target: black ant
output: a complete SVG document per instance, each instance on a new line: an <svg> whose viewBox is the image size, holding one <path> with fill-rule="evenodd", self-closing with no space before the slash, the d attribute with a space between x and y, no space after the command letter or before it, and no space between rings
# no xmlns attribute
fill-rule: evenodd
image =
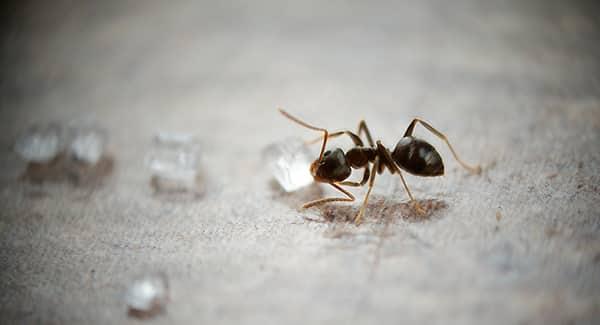
<svg viewBox="0 0 600 325"><path fill-rule="evenodd" d="M419 176L440 176L444 174L444 165L439 154L433 146L424 140L413 137L413 130L418 122L447 144L456 160L466 169L473 174L479 174L481 170L480 166L472 167L462 161L453 148L445 135L434 128L428 123L418 118L413 119L403 136L399 141L393 151L388 150L379 140L374 143L364 119L359 122L357 134L347 130L330 133L328 130L310 125L291 115L282 109L278 109L285 117L300 125L313 130L323 132L323 136L310 143L322 140L322 144L319 156L310 166L310 171L315 181L329 184L347 196L345 197L323 198L305 203L302 208L308 208L329 202L353 202L356 197L340 186L364 186L368 181L368 190L364 198L362 206L354 219L355 224L360 223L372 189L374 184L376 174L382 174L386 168L393 174L398 174L410 199L417 213L421 214L425 213L415 200L404 179L401 169L411 174ZM339 148L326 151L327 139L347 134L356 146L345 152ZM351 174L353 169L365 169L361 182L345 181ZM369 146L365 147L360 136L364 131Z"/></svg>

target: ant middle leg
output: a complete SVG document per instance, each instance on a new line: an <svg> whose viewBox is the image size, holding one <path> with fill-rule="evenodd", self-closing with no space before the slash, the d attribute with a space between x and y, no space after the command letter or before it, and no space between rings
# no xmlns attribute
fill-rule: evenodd
<svg viewBox="0 0 600 325"><path fill-rule="evenodd" d="M325 198L314 200L306 203L301 207L304 208L304 209L330 202L352 202L356 199L355 198L352 194L344 189L338 185L334 183L328 183L332 186L347 196L346 198L335 197L333 198Z"/></svg>
<svg viewBox="0 0 600 325"><path fill-rule="evenodd" d="M458 155L452 146L447 138L444 134L433 127L428 123L419 118L415 118L409 125L404 135L405 136L411 136L417 123L419 123L424 126L424 127L446 143L455 158L463 168L467 169L470 172L474 174L481 174L481 168L479 165L471 166L463 161Z"/></svg>
<svg viewBox="0 0 600 325"><path fill-rule="evenodd" d="M367 205L370 194L372 190L377 172L380 162L379 157L376 157L372 169L371 174L369 178L369 183L367 192L363 200L363 202L357 214L354 219L354 223L358 226L361 222L362 216L363 216Z"/></svg>
<svg viewBox="0 0 600 325"><path fill-rule="evenodd" d="M360 120L357 133L359 137L361 134L361 132L364 132L366 136L367 140L367 141L371 147L374 147L375 146L370 132L366 124L365 120Z"/></svg>
<svg viewBox="0 0 600 325"><path fill-rule="evenodd" d="M410 190L400 169L396 164L389 152L381 143L382 142L378 141L377 146L381 155L382 155L386 165L389 169L392 174L396 173L399 175L405 190L408 196L409 196L410 202L413 206L416 212L420 215L424 215L425 211L414 198Z"/></svg>
<svg viewBox="0 0 600 325"><path fill-rule="evenodd" d="M398 167L393 159L390 154L389 150L383 146L383 144L379 141L377 141L377 146L379 157L383 158L382 165L388 168L393 175L397 173L400 177L406 191L411 201L415 201L415 200L409 188L408 187L399 167Z"/></svg>

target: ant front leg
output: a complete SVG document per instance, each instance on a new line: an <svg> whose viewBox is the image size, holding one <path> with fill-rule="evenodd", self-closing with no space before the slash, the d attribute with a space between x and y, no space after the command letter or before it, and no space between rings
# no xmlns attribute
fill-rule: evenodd
<svg viewBox="0 0 600 325"><path fill-rule="evenodd" d="M370 171L368 166L366 166L364 171L362 180L359 182L348 181L344 181L339 183L341 185L347 186L358 187L362 186L367 183L368 180L370 175Z"/></svg>
<svg viewBox="0 0 600 325"><path fill-rule="evenodd" d="M346 198L338 198L340 197L332 198L325 198L319 199L305 203L302 207L304 209L330 202L352 202L356 199L355 198L352 194L344 189L338 185L334 183L328 183L332 186L347 196Z"/></svg>
<svg viewBox="0 0 600 325"><path fill-rule="evenodd" d="M366 136L368 143L370 147L374 147L374 143L370 132L364 120L361 120L359 123L357 134L347 130L339 131L328 134L328 138L332 138L337 137L344 134L348 135L356 146L363 146L363 142L360 135L364 132ZM321 141L322 137L317 138L306 142L308 144L312 144Z"/></svg>
<svg viewBox="0 0 600 325"><path fill-rule="evenodd" d="M471 166L465 163L457 154L454 149L445 135L433 127L428 123L419 118L415 118L409 125L404 135L405 136L412 136L412 134L417 122L424 126L428 130L445 142L450 149L454 157L459 163L462 167L466 169L470 172L474 174L481 174L481 168L479 165L475 166Z"/></svg>
<svg viewBox="0 0 600 325"><path fill-rule="evenodd" d="M328 134L328 139L334 138L345 134L349 136L354 144L357 146L363 146L363 143L359 136L358 136L350 131L344 130L343 131L339 131L333 132ZM306 144L312 144L320 141L324 138L322 136L306 142Z"/></svg>
<svg viewBox="0 0 600 325"><path fill-rule="evenodd" d="M321 150L319 156L318 161L321 161L323 157L325 150L327 141L329 137L329 133L326 129L313 126L293 116L281 108L279 108L280 113L292 121L306 128L317 131L323 132L322 140L323 139Z"/></svg>

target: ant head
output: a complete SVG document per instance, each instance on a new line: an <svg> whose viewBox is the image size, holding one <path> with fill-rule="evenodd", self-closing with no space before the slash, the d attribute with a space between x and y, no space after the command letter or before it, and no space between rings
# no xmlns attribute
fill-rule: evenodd
<svg viewBox="0 0 600 325"><path fill-rule="evenodd" d="M398 166L412 174L420 176L439 176L444 174L444 165L441 157L434 147L426 141L409 136L404 136L398 143L392 153L392 157Z"/></svg>
<svg viewBox="0 0 600 325"><path fill-rule="evenodd" d="M342 181L349 177L351 173L351 168L348 164L343 150L338 148L332 151L329 150L324 153L322 159L318 159L313 162L310 167L311 174L316 181L323 182L337 182Z"/></svg>

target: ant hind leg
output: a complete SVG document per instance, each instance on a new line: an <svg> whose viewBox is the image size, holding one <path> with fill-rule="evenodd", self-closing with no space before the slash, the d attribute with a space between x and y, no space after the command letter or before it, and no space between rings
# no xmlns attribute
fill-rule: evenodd
<svg viewBox="0 0 600 325"><path fill-rule="evenodd" d="M474 174L481 174L481 168L479 165L471 166L464 162L458 155L450 143L446 136L441 132L436 129L428 123L419 118L415 118L409 125L404 135L405 136L411 136L416 125L416 123L419 123L447 144L452 153L454 157L459 163L462 167L466 169L470 172Z"/></svg>

